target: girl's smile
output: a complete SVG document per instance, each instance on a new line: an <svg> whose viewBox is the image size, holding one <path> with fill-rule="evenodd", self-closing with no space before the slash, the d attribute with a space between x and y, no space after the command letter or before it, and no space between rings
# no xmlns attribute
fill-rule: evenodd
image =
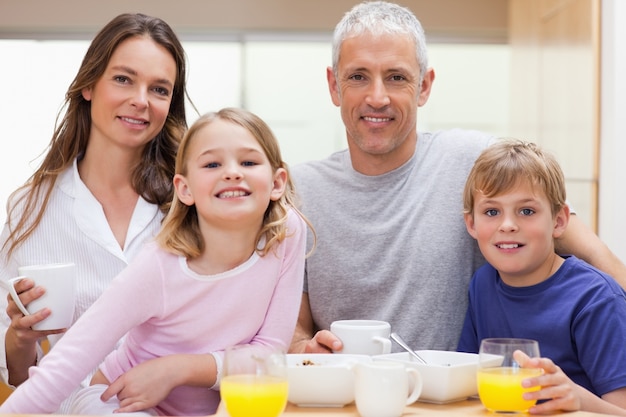
<svg viewBox="0 0 626 417"><path fill-rule="evenodd" d="M276 176L262 146L250 132L241 126L225 120L217 119L199 130L189 145L185 173L176 175L175 182L180 200L188 205L195 204L200 223L217 225L227 221L235 220L259 227L270 201L279 198L282 194L282 181L276 181Z"/></svg>

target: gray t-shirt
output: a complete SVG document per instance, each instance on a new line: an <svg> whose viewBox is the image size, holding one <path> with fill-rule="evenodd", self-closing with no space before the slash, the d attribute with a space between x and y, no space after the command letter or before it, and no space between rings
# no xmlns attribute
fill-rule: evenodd
<svg viewBox="0 0 626 417"><path fill-rule="evenodd" d="M466 231L462 211L462 193L466 178L478 154L496 139L492 136L480 132L455 129L433 133L419 132L415 155L401 167L379 176L365 176L353 170L347 149L336 153L324 160L295 165L292 171L297 191L302 201L302 211L311 221L317 233L317 248L307 261L304 291L308 291L312 314L316 329L329 329L332 321L342 319L374 319L387 321L415 349L432 349L455 350L467 307L468 285L473 273L484 261L476 243ZM309 248L313 241L309 233Z"/></svg>

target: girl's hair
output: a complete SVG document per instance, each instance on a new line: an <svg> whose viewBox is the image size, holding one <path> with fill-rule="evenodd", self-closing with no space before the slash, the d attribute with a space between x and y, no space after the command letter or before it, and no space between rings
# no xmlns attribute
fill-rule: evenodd
<svg viewBox="0 0 626 417"><path fill-rule="evenodd" d="M199 131L216 120L221 120L241 126L251 133L261 145L274 173L281 167L288 172L284 194L277 201L270 201L269 205L265 212L262 226L256 237L255 243L259 254L263 256L275 245L284 240L287 233L286 226L288 211L293 209L305 221L312 231L312 224L306 218L297 208L296 193L287 165L282 159L278 142L269 127L261 118L246 110L235 108L224 108L216 112L208 113L200 117L189 129L182 140L176 160L176 174L186 175L188 155L191 143ZM195 206L187 206L174 195L169 212L164 220L160 233L156 237L157 242L165 249L188 258L199 256L204 248L204 243L200 231L197 212ZM265 241L264 246L258 247L264 237Z"/></svg>
<svg viewBox="0 0 626 417"><path fill-rule="evenodd" d="M140 14L121 14L112 20L95 36L86 53L79 69L66 94L64 104L57 117L57 123L45 157L40 166L26 182L12 194L7 205L9 225L14 224L7 240L3 244L3 249L8 246L7 257L34 232L43 217L58 175L70 166L76 158L84 154L90 134L91 122L91 103L83 98L81 90L93 87L104 72L116 48L128 38L142 36L148 37L168 51L175 60L177 71L169 112L163 128L152 141L145 146L141 160L132 173L133 188L148 202L159 205L163 213L167 212L173 193L172 179L174 171L175 157L179 143L187 127L185 109L186 58L183 47L171 27L161 19ZM59 116L65 110L62 120L58 124Z"/></svg>
<svg viewBox="0 0 626 417"><path fill-rule="evenodd" d="M543 192L550 202L553 215L559 212L566 203L566 191L564 175L557 161L553 155L541 149L537 144L514 139L502 139L484 150L475 162L466 182L464 190L464 213L473 214L475 194L479 192L488 197L492 197L508 191L520 184L530 184L535 191Z"/></svg>
<svg viewBox="0 0 626 417"><path fill-rule="evenodd" d="M396 4L383 1L360 2L346 13L334 30L332 45L332 67L337 79L338 64L343 41L351 37L367 34L381 35L379 34L408 35L415 41L416 54L420 69L420 77L424 76L428 68L428 57L425 34L422 25L413 13L407 8Z"/></svg>

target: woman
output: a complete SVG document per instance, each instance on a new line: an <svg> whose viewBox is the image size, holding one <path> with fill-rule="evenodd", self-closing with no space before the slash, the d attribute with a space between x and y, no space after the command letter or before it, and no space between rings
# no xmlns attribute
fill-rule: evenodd
<svg viewBox="0 0 626 417"><path fill-rule="evenodd" d="M95 36L66 95L64 116L56 128L42 164L28 181L11 195L7 207L7 222L2 233L0 279L6 279L17 275L17 266L70 261L77 265L75 320L87 309L136 254L144 242L156 234L173 194L172 181L177 147L186 129L185 110L186 67L184 50L173 30L163 20L139 14L122 14L111 21ZM65 330L33 331L31 327L52 313L48 308L24 317L12 300L0 296L0 303L6 302L7 317L2 318L5 353L0 351L0 372L5 382L16 387L28 378L28 368L37 364L42 354L39 344L48 335L52 346ZM46 292L25 278L16 285L21 300L26 305Z"/></svg>

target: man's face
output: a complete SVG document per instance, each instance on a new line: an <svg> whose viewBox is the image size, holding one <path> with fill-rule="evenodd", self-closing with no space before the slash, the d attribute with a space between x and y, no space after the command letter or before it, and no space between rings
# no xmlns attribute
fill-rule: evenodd
<svg viewBox="0 0 626 417"><path fill-rule="evenodd" d="M391 170L410 158L415 148L417 109L427 101L434 74L430 69L420 87L420 72L414 42L409 36L395 35L378 35L364 34L344 40L341 48L336 77L330 69L327 75L333 103L341 108L342 119L345 125L352 158L355 169L362 171L359 167L363 161L385 160L391 162Z"/></svg>

